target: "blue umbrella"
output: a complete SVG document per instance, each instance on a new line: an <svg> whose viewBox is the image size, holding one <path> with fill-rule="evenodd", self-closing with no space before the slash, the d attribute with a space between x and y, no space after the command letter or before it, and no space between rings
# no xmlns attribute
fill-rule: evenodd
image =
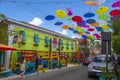
<svg viewBox="0 0 120 80"><path fill-rule="evenodd" d="M58 26L63 24L63 22L56 22L55 25L59 25Z"/></svg>
<svg viewBox="0 0 120 80"><path fill-rule="evenodd" d="M68 28L69 30L74 31L74 29L72 28Z"/></svg>
<svg viewBox="0 0 120 80"><path fill-rule="evenodd" d="M90 19L86 20L87 23L90 24L96 22L94 19Z"/></svg>
<svg viewBox="0 0 120 80"><path fill-rule="evenodd" d="M74 29L73 33L78 34L79 31L75 30Z"/></svg>
<svg viewBox="0 0 120 80"><path fill-rule="evenodd" d="M94 28L98 31L102 31L102 29L103 28L99 27Z"/></svg>
<svg viewBox="0 0 120 80"><path fill-rule="evenodd" d="M55 19L55 16L51 15L49 15L44 18L47 20L51 20Z"/></svg>
<svg viewBox="0 0 120 80"><path fill-rule="evenodd" d="M87 38L87 35L83 35L80 37Z"/></svg>
<svg viewBox="0 0 120 80"><path fill-rule="evenodd" d="M91 12L87 12L89 13L84 14L84 17L88 18L96 16L95 15L95 14Z"/></svg>

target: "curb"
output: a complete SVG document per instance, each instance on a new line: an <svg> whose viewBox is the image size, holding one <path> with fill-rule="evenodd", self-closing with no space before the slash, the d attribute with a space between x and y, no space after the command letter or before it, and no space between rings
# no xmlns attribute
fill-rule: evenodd
<svg viewBox="0 0 120 80"><path fill-rule="evenodd" d="M46 70L45 72L48 72L57 70L63 69L71 67L77 66L79 65L68 65L70 66L60 68L60 69L59 68L55 69ZM7 80L11 79L18 78L19 75L15 75L17 76L13 76L6 78L4 78L0 79L1 80ZM28 77L26 76L31 76L37 74L37 72L30 74L24 76ZM40 73L42 73L41 71Z"/></svg>

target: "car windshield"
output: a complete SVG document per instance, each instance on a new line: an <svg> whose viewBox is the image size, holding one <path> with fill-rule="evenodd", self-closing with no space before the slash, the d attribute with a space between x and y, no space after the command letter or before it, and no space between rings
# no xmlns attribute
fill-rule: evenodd
<svg viewBox="0 0 120 80"><path fill-rule="evenodd" d="M94 57L92 61L93 62L104 62L102 63L106 62L106 58L104 57ZM110 56L108 59L108 62L112 61L111 60Z"/></svg>

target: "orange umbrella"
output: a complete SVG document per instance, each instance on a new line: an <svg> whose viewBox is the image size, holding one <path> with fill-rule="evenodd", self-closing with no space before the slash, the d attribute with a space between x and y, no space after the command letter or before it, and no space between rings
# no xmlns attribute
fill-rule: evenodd
<svg viewBox="0 0 120 80"><path fill-rule="evenodd" d="M93 22L95 23L91 23L91 26L96 27L100 24L97 22Z"/></svg>
<svg viewBox="0 0 120 80"><path fill-rule="evenodd" d="M62 27L63 29L67 29L71 27L68 25L63 25Z"/></svg>
<svg viewBox="0 0 120 80"><path fill-rule="evenodd" d="M94 6L97 6L96 2L95 2L92 0L88 0L84 3L86 4Z"/></svg>
<svg viewBox="0 0 120 80"><path fill-rule="evenodd" d="M3 44L0 43L0 50L15 50L17 49L10 46Z"/></svg>

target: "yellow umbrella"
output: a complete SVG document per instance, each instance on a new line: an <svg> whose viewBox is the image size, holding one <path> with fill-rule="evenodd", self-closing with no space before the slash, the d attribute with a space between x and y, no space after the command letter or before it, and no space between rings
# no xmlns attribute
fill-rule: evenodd
<svg viewBox="0 0 120 80"><path fill-rule="evenodd" d="M68 15L67 14L64 10L60 9L58 10L56 10L56 16L60 18L64 18Z"/></svg>
<svg viewBox="0 0 120 80"><path fill-rule="evenodd" d="M109 26L108 28L107 24L102 24L102 26L101 26L103 30L109 30Z"/></svg>
<svg viewBox="0 0 120 80"><path fill-rule="evenodd" d="M86 35L90 38L94 35L91 34Z"/></svg>
<svg viewBox="0 0 120 80"><path fill-rule="evenodd" d="M75 26L75 30L79 30L78 31L83 29L79 26Z"/></svg>
<svg viewBox="0 0 120 80"><path fill-rule="evenodd" d="M96 6L97 5L95 1L91 0L88 0L84 3L89 5Z"/></svg>
<svg viewBox="0 0 120 80"><path fill-rule="evenodd" d="M101 6L103 7L99 7L96 11L97 14L104 14L105 13L110 9L106 6Z"/></svg>
<svg viewBox="0 0 120 80"><path fill-rule="evenodd" d="M67 29L71 27L68 25L63 25L62 27L63 29Z"/></svg>

